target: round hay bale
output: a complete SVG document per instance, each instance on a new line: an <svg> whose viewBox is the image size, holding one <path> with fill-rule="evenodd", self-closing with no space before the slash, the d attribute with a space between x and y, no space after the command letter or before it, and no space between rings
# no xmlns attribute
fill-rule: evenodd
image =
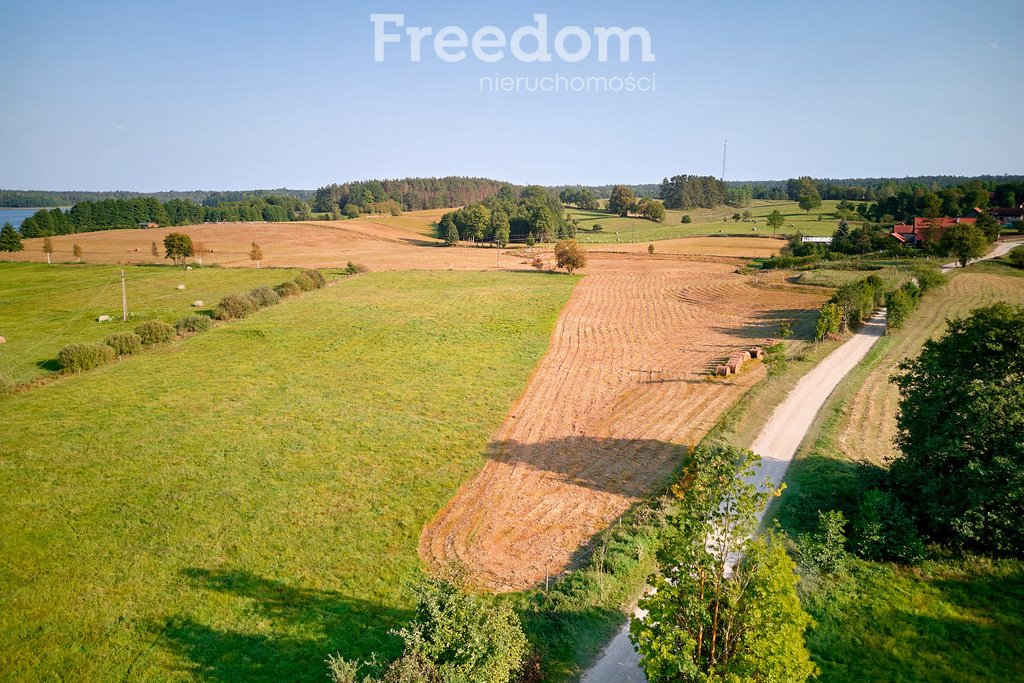
<svg viewBox="0 0 1024 683"><path fill-rule="evenodd" d="M97 322L107 322L113 319L108 315L101 315L96 318Z"/></svg>
<svg viewBox="0 0 1024 683"><path fill-rule="evenodd" d="M193 307L198 308L202 307L206 304L201 300L195 300L192 304Z"/></svg>
<svg viewBox="0 0 1024 683"><path fill-rule="evenodd" d="M178 284L176 288L178 290L185 290L186 288L184 284Z"/></svg>
<svg viewBox="0 0 1024 683"><path fill-rule="evenodd" d="M0 337L0 344L5 344L7 341L5 337L1 336Z"/></svg>

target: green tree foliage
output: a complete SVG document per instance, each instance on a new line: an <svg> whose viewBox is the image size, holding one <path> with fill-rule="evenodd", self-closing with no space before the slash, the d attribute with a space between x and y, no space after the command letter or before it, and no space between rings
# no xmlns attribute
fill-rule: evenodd
<svg viewBox="0 0 1024 683"><path fill-rule="evenodd" d="M197 333L207 331L212 328L212 322L210 318L204 315L191 314L178 320L174 323L175 330L178 334Z"/></svg>
<svg viewBox="0 0 1024 683"><path fill-rule="evenodd" d="M664 205L658 200L647 198L640 200L637 208L642 217L657 222L663 222L666 214Z"/></svg>
<svg viewBox="0 0 1024 683"><path fill-rule="evenodd" d="M168 233L163 240L165 251L165 257L173 260L175 264L184 264L187 257L193 255L193 246L191 238L187 234L181 233Z"/></svg>
<svg viewBox="0 0 1024 683"><path fill-rule="evenodd" d="M505 211L499 208L492 212L491 217L491 230L495 242L499 248L503 248L507 246L510 240L510 224L508 216Z"/></svg>
<svg viewBox="0 0 1024 683"><path fill-rule="evenodd" d="M986 240L990 243L995 242L998 238L1002 229L1001 223L988 212L983 212L977 218L975 225L978 228L985 234Z"/></svg>
<svg viewBox="0 0 1024 683"><path fill-rule="evenodd" d="M817 340L823 340L831 336L837 335L841 332L843 323L843 312L841 307L835 303L825 303L819 311L816 326L815 336Z"/></svg>
<svg viewBox="0 0 1024 683"><path fill-rule="evenodd" d="M617 184L612 190L609 199L607 207L610 212L625 217L633 210L636 203L636 196L634 192L631 188Z"/></svg>
<svg viewBox="0 0 1024 683"><path fill-rule="evenodd" d="M925 556L925 547L915 529L908 511L898 498L889 491L876 488L866 491L861 499L858 511L853 521L851 539L854 552L861 557L875 562L891 561L903 564L914 564Z"/></svg>
<svg viewBox="0 0 1024 683"><path fill-rule="evenodd" d="M564 188L560 193L559 198L563 204L569 205L573 205L582 210L594 210L598 209L599 205L598 201L592 190L588 188L576 187Z"/></svg>
<svg viewBox="0 0 1024 683"><path fill-rule="evenodd" d="M1024 556L1024 526L1020 524L1024 501L1024 380L1024 307L1000 303L975 310L967 317L951 320L943 338L927 341L919 357L901 363L901 374L894 379L900 390L897 443L902 453L891 466L893 484L900 497L914 513L923 531L934 540L994 554Z"/></svg>
<svg viewBox="0 0 1024 683"><path fill-rule="evenodd" d="M841 321L843 330L857 327L866 318L879 306L883 304L886 288L885 282L876 275L871 275L865 278L842 285L838 288L828 303L839 305L842 313Z"/></svg>
<svg viewBox="0 0 1024 683"><path fill-rule="evenodd" d="M752 540L757 524L756 514L765 507L772 493L770 486L760 490L749 482L760 458L751 452L722 445L699 446L688 456L680 482L671 489L679 505L669 521L658 556L659 572L650 579L654 591L641 599L639 606L649 614L631 621L630 637L640 654L642 668L651 682L764 681L804 681L816 671L804 643L803 633L812 623L797 599L794 567L774 534Z"/></svg>
<svg viewBox="0 0 1024 683"><path fill-rule="evenodd" d="M587 261L585 252L579 244L574 240L564 240L558 242L555 246L556 268L565 268L570 275L574 270L585 267Z"/></svg>
<svg viewBox="0 0 1024 683"><path fill-rule="evenodd" d="M806 177L800 179L801 186L798 197L798 204L801 209L808 213L812 210L820 208L822 204L822 200L817 185L813 179Z"/></svg>
<svg viewBox="0 0 1024 683"><path fill-rule="evenodd" d="M525 240L530 233L545 241L555 238L566 238L575 234L575 226L565 218L564 206L557 196L541 186L528 186L517 197L510 189L484 201L468 205L458 210L446 213L438 224L438 236L448 244L452 244L452 224L461 239L470 240L482 239L495 240L498 229L508 224L508 240L515 241Z"/></svg>
<svg viewBox="0 0 1024 683"><path fill-rule="evenodd" d="M886 294L887 323L887 330L896 330L902 328L906 322L914 308L916 303L915 298L910 294L908 290L902 287Z"/></svg>
<svg viewBox="0 0 1024 683"><path fill-rule="evenodd" d="M361 213L385 213L389 211L369 211L374 207L390 207L391 201L402 210L410 211L469 205L501 194L502 190L512 191L511 186L504 182L483 178L445 177L441 178L409 178L390 180L370 180L329 185L318 188L314 194L313 211L332 213L350 206Z"/></svg>
<svg viewBox="0 0 1024 683"><path fill-rule="evenodd" d="M729 193L726 184L713 176L676 175L662 180L659 197L663 200L665 208L686 210L696 208L712 208L726 203L729 197Z"/></svg>
<svg viewBox="0 0 1024 683"><path fill-rule="evenodd" d="M845 529L847 522L843 513L837 510L818 512L818 527L813 533L802 535L799 541L801 565L823 573L834 573L844 571L849 559L845 549L846 538Z"/></svg>
<svg viewBox="0 0 1024 683"><path fill-rule="evenodd" d="M404 642L403 655L388 666L380 677L372 676L363 679L363 683L511 683L517 681L528 651L528 644L518 618L508 603L467 591L463 571L449 570L443 577L425 579L415 587L416 605L414 618L409 625L395 632ZM328 661L335 683L351 683L357 681L358 665L333 655Z"/></svg>
<svg viewBox="0 0 1024 683"><path fill-rule="evenodd" d="M1020 269L1024 269L1024 249L1020 248L1015 248L1008 255L1009 262L1015 267Z"/></svg>
<svg viewBox="0 0 1024 683"><path fill-rule="evenodd" d="M685 224L689 224L692 223L692 217L688 214L684 214L681 219L681 223Z"/></svg>
<svg viewBox="0 0 1024 683"><path fill-rule="evenodd" d="M21 239L21 235L16 231L10 223L5 223L0 232L0 252L4 252L9 254L13 261L13 254L23 250L24 246Z"/></svg>
<svg viewBox="0 0 1024 683"><path fill-rule="evenodd" d="M450 246L457 246L460 238L459 232L454 220L454 213L447 213L443 215L438 224L438 235L440 239L444 240L445 245Z"/></svg>
<svg viewBox="0 0 1024 683"><path fill-rule="evenodd" d="M975 225L964 223L958 223L948 228L941 239L940 248L948 254L956 258L961 267L965 267L971 260L985 255L989 243L983 231Z"/></svg>
<svg viewBox="0 0 1024 683"><path fill-rule="evenodd" d="M766 221L769 228L771 228L773 236L775 235L778 229L782 227L784 223L784 219L781 213L776 208L767 216Z"/></svg>
<svg viewBox="0 0 1024 683"><path fill-rule="evenodd" d="M236 294L232 294L223 298L217 305L214 310L214 317L219 320L229 321L230 320L244 318L256 310L254 302L247 296ZM296 282L295 286L301 288Z"/></svg>

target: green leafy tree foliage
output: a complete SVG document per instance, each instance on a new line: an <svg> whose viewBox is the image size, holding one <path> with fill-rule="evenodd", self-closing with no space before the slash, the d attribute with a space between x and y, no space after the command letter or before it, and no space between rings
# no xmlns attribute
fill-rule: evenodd
<svg viewBox="0 0 1024 683"><path fill-rule="evenodd" d="M21 251L24 249L20 234L16 231L10 223L5 223L2 229L0 229L0 252L7 252L13 261L13 253Z"/></svg>
<svg viewBox="0 0 1024 683"><path fill-rule="evenodd" d="M1024 248L1017 247L1011 251L1008 256L1009 261L1015 268L1024 269Z"/></svg>
<svg viewBox="0 0 1024 683"><path fill-rule="evenodd" d="M989 242L981 228L974 225L963 223L959 223L950 227L941 238L940 247L947 253L956 258L961 267L965 267L973 259L981 257L987 252Z"/></svg>
<svg viewBox="0 0 1024 683"><path fill-rule="evenodd" d="M892 481L902 501L914 512L922 530L933 540L996 554L1024 556L1024 525L1020 524L1024 503L1024 380L1024 307L1000 303L974 310L969 316L949 321L947 333L940 339L927 341L919 357L901 363L901 374L894 379L900 390L897 443L902 453L891 465Z"/></svg>
<svg viewBox="0 0 1024 683"><path fill-rule="evenodd" d="M621 185L617 185L612 189L608 203L608 210L612 213L617 214L624 217L628 215L636 203L636 196L632 189Z"/></svg>
<svg viewBox="0 0 1024 683"><path fill-rule="evenodd" d="M727 202L729 194L726 184L719 179L712 176L677 175L670 178L664 178L661 184L659 197L664 201L665 208L674 209L713 208Z"/></svg>
<svg viewBox="0 0 1024 683"><path fill-rule="evenodd" d="M491 229L495 242L500 249L506 247L510 239L510 223L507 213L500 208L491 213Z"/></svg>
<svg viewBox="0 0 1024 683"><path fill-rule="evenodd" d="M983 232L986 238L989 243L993 242L997 240L1001 231L1002 227L1000 222L988 212L984 212L978 216L975 226Z"/></svg>
<svg viewBox="0 0 1024 683"><path fill-rule="evenodd" d="M528 644L518 618L508 603L470 592L466 588L463 570L450 569L443 577L425 579L414 588L416 595L415 617L408 626L395 632L404 642L404 650L400 659L390 664L380 678L372 677L364 679L364 683L511 683L519 678L528 650ZM335 655L328 660L334 679L338 683L356 682L357 666Z"/></svg>
<svg viewBox="0 0 1024 683"><path fill-rule="evenodd" d="M903 287L892 292L886 294L887 321L887 330L896 330L902 328L914 307L914 300Z"/></svg>
<svg viewBox="0 0 1024 683"><path fill-rule="evenodd" d="M556 268L565 268L570 275L574 270L585 267L587 261L585 252L575 240L565 240L558 242L555 246Z"/></svg>
<svg viewBox="0 0 1024 683"><path fill-rule="evenodd" d="M821 198L816 185L807 185L801 192L798 201L799 207L803 210L808 213L812 210L820 208L822 204Z"/></svg>
<svg viewBox="0 0 1024 683"><path fill-rule="evenodd" d="M193 251L193 246L191 238L187 234L181 233L168 233L164 239L165 257L172 260L177 264L184 264L186 258L192 255Z"/></svg>
<svg viewBox="0 0 1024 683"><path fill-rule="evenodd" d="M443 216L438 225L439 237L444 241L447 246L457 246L460 237L458 229L456 225L452 214L448 213Z"/></svg>
<svg viewBox="0 0 1024 683"><path fill-rule="evenodd" d="M843 314L842 310L838 304L834 303L826 303L820 308L816 325L816 340L823 340L830 336L839 334L842 328Z"/></svg>
<svg viewBox="0 0 1024 683"><path fill-rule="evenodd" d="M663 222L666 214L664 205L660 201L646 198L639 201L638 208L641 216L655 222Z"/></svg>
<svg viewBox="0 0 1024 683"><path fill-rule="evenodd" d="M782 227L784 223L784 219L781 213L776 209L771 212L767 217L766 221L769 228L771 228L773 236L775 235L778 229Z"/></svg>
<svg viewBox="0 0 1024 683"><path fill-rule="evenodd" d="M598 208L598 202L592 190L585 188L574 187L564 189L559 193L559 198L565 205L574 205L580 209L587 210L594 210Z"/></svg>
<svg viewBox="0 0 1024 683"><path fill-rule="evenodd" d="M801 561L804 566L825 573L834 573L844 571L849 559L845 549L846 538L845 529L847 522L842 512L837 510L818 512L818 527L814 533L802 535L799 541Z"/></svg>
<svg viewBox="0 0 1024 683"><path fill-rule="evenodd" d="M654 591L639 602L648 615L631 621L630 637L640 654L642 668L651 682L765 681L792 682L804 681L816 672L802 635L813 621L800 607L793 564L773 533L753 540L758 514L773 493L769 484L760 490L749 482L760 459L751 452L722 445L699 446L687 459L682 477L671 493L678 499L677 511L671 516L658 556L659 572L650 579Z"/></svg>

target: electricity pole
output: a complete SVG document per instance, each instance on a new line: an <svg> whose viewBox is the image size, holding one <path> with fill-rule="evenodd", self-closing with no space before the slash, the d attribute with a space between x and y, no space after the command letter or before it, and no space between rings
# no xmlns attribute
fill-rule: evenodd
<svg viewBox="0 0 1024 683"><path fill-rule="evenodd" d="M125 272L123 266L121 269L122 301L123 317L123 322L127 322L128 315L127 298L126 291Z"/></svg>

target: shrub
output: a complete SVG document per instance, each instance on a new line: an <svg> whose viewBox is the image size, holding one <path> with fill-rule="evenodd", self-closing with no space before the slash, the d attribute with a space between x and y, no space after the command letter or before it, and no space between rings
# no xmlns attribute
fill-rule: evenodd
<svg viewBox="0 0 1024 683"><path fill-rule="evenodd" d="M135 333L140 337L142 344L147 346L172 340L175 336L175 328L171 325L165 322L157 320L151 320L143 323L135 328Z"/></svg>
<svg viewBox="0 0 1024 683"><path fill-rule="evenodd" d="M293 279L295 283L302 291L310 291L316 288L314 281L309 276L304 273L301 273Z"/></svg>
<svg viewBox="0 0 1024 683"><path fill-rule="evenodd" d="M913 275L922 294L928 290L942 285L947 281L947 277L943 275L938 267L930 264L918 264L913 267L912 271Z"/></svg>
<svg viewBox="0 0 1024 683"><path fill-rule="evenodd" d="M69 373L80 373L114 361L115 355L115 350L106 344L92 343L72 343L62 348L58 354L58 362L64 372Z"/></svg>
<svg viewBox="0 0 1024 683"><path fill-rule="evenodd" d="M326 286L326 279L320 271L315 269L304 270L302 273L309 277L317 289L322 288Z"/></svg>
<svg viewBox="0 0 1024 683"><path fill-rule="evenodd" d="M1011 264L1015 267L1020 269L1024 269L1024 249L1020 248L1016 248L1010 252L1008 257Z"/></svg>
<svg viewBox="0 0 1024 683"><path fill-rule="evenodd" d="M345 217L350 219L359 217L361 214L360 207L356 205L350 203L346 204L342 212Z"/></svg>
<svg viewBox="0 0 1024 683"><path fill-rule="evenodd" d="M274 290L265 286L256 288L249 293L248 297L252 302L255 308L259 309L274 305L280 302L280 296Z"/></svg>
<svg viewBox="0 0 1024 683"><path fill-rule="evenodd" d="M124 331L114 333L108 336L104 342L107 346L111 347L117 356L130 355L139 352L142 346L142 339L138 334L131 332Z"/></svg>
<svg viewBox="0 0 1024 683"><path fill-rule="evenodd" d="M647 249L648 253L652 256L655 252L655 246L654 244L650 244Z"/></svg>
<svg viewBox="0 0 1024 683"><path fill-rule="evenodd" d="M287 281L277 285L274 289L281 299L282 298L293 296L301 294L302 290L294 281Z"/></svg>
<svg viewBox="0 0 1024 683"><path fill-rule="evenodd" d="M893 561L905 564L915 564L925 555L925 548L912 523L908 511L899 500L887 491L875 488L865 493L859 507L858 513L852 525L852 547L859 556L872 561Z"/></svg>
<svg viewBox="0 0 1024 683"><path fill-rule="evenodd" d="M592 228L593 232L601 232L603 229L602 225L598 223L594 223Z"/></svg>
<svg viewBox="0 0 1024 683"><path fill-rule="evenodd" d="M233 294L225 297L216 305L213 316L219 320L230 320L243 318L254 312L255 306L253 302L248 296Z"/></svg>
<svg viewBox="0 0 1024 683"><path fill-rule="evenodd" d="M350 261L348 262L344 272L347 275L352 275L365 273L369 271L368 267L364 265L355 263Z"/></svg>
<svg viewBox="0 0 1024 683"><path fill-rule="evenodd" d="M846 541L844 530L846 523L846 519L842 512L835 510L824 512L819 511L819 525L815 533L801 536L799 541L801 564L825 573L834 573L843 571L846 566L848 559L844 546Z"/></svg>
<svg viewBox="0 0 1024 683"><path fill-rule="evenodd" d="M692 218L689 214L684 214L682 217L681 222L684 224L688 224L692 222Z"/></svg>
<svg viewBox="0 0 1024 683"><path fill-rule="evenodd" d="M206 316L193 314L180 319L174 324L178 334L203 332L209 330L212 326L212 321Z"/></svg>

